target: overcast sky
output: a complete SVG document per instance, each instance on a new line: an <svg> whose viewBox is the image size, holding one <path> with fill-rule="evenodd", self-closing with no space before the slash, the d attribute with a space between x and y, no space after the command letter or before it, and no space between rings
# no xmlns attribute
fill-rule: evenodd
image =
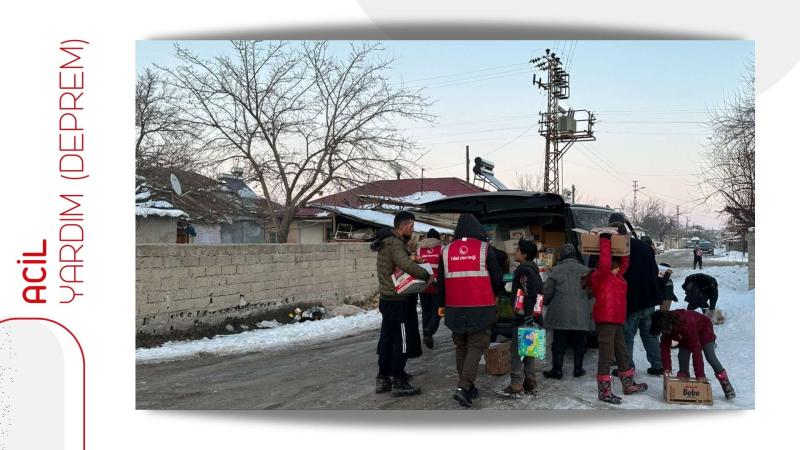
<svg viewBox="0 0 800 450"><path fill-rule="evenodd" d="M697 174L708 133L705 123L709 112L735 93L750 61L754 60L754 41L384 41L387 53L395 59L391 76L408 87L420 87L435 102L430 112L437 116L437 125L403 123L409 135L414 136L426 152L420 161L427 177L465 176L465 146L470 145L470 157L483 156L496 163L495 176L512 188L518 173L543 173L544 141L538 134L538 113L545 105L544 93L531 85L532 67L528 62L549 48L561 56L571 79L571 97L564 103L574 108L596 111L596 141L574 145L564 157L563 185L575 185L579 200L616 206L623 200L631 200L633 180L645 187L638 195L641 202L652 196L666 202L672 212L678 204L682 214L689 211L690 220L704 226L719 227L718 206L697 201ZM173 41L141 41L137 43L137 70L152 64L175 65ZM226 52L229 44L223 41L194 41L181 43L207 57Z"/></svg>

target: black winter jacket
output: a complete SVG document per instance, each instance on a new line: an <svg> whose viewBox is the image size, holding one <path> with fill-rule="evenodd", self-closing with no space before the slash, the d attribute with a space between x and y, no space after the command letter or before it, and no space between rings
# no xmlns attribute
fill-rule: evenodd
<svg viewBox="0 0 800 450"><path fill-rule="evenodd" d="M455 333L470 333L482 330L494 324L497 319L496 306L485 306L483 307L469 307L447 308L445 314L445 325ZM454 242L463 237L468 237L488 242L488 238L482 226L472 214L461 214L453 238ZM495 249L490 245L488 249L488 255L486 263L490 278L493 291L496 295L503 290L502 272ZM437 281L437 298L439 307L444 307L446 298L445 283L446 272L444 262L440 257L439 265L441 272L441 276Z"/></svg>
<svg viewBox="0 0 800 450"><path fill-rule="evenodd" d="M523 303L524 307L524 315L515 314L514 325L518 326L533 318L532 317L537 296L544 293L543 283L540 275L538 266L532 261L525 261L516 270L512 282L512 302L515 300L518 289L522 289L525 295Z"/></svg>
<svg viewBox="0 0 800 450"><path fill-rule="evenodd" d="M627 297L627 314L653 307L662 303L663 299L663 290L658 278L659 271L652 248L640 240L632 238L629 265L624 277L628 284Z"/></svg>

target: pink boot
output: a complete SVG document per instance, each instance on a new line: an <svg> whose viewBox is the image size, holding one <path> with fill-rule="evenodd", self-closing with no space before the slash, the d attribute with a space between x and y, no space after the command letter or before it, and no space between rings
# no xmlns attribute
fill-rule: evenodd
<svg viewBox="0 0 800 450"><path fill-rule="evenodd" d="M684 379L684 378L688 378L690 377L688 372L686 372L678 371L676 377Z"/></svg>
<svg viewBox="0 0 800 450"><path fill-rule="evenodd" d="M621 397L614 395L611 391L612 380L610 375L597 375L598 393L598 399L604 402L615 404L621 404Z"/></svg>
<svg viewBox="0 0 800 450"><path fill-rule="evenodd" d="M646 383L636 383L634 380L634 369L632 368L628 370L623 372L619 372L620 380L623 386L623 393L627 395L646 391L648 387Z"/></svg>
<svg viewBox="0 0 800 450"><path fill-rule="evenodd" d="M723 370L724 371L714 374L719 381L723 389L724 395L725 393L726 400L730 400L735 398L735 392L727 376L727 372Z"/></svg>

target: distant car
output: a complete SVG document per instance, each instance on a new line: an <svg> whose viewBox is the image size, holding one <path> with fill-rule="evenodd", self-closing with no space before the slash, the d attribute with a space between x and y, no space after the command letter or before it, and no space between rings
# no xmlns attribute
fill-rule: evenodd
<svg viewBox="0 0 800 450"><path fill-rule="evenodd" d="M688 241L687 241L684 248L687 249L694 249L697 245L698 244L694 241L690 241L692 240Z"/></svg>
<svg viewBox="0 0 800 450"><path fill-rule="evenodd" d="M665 251L663 242L655 241L654 243L656 247L657 254L660 254L664 252Z"/></svg>
<svg viewBox="0 0 800 450"><path fill-rule="evenodd" d="M714 244L711 242L707 240L701 240L698 245L701 249L702 250L704 255L713 255L714 251Z"/></svg>

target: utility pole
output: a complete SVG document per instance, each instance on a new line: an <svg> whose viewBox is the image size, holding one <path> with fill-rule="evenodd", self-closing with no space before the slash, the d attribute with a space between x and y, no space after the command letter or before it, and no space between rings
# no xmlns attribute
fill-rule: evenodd
<svg viewBox="0 0 800 450"><path fill-rule="evenodd" d="M420 192L424 192L424 173L425 169L423 168L421 168L421 178L420 182L421 182Z"/></svg>
<svg viewBox="0 0 800 450"><path fill-rule="evenodd" d="M637 195L638 191L642 190L646 187L639 187L638 184L638 180L634 180L633 183L633 205L632 210L633 208L632 216L633 214L633 219L638 222L637 213L636 215L637 207Z"/></svg>
<svg viewBox="0 0 800 450"><path fill-rule="evenodd" d="M573 183L572 187L571 200L572 205L576 203L575 191L576 193L575 185Z"/></svg>
<svg viewBox="0 0 800 450"><path fill-rule="evenodd" d="M679 233L680 225L680 205L676 205L676 227L679 229L677 230Z"/></svg>
<svg viewBox="0 0 800 450"><path fill-rule="evenodd" d="M470 162L469 149L469 145L467 145L466 148L466 180L468 184L470 181Z"/></svg>
<svg viewBox="0 0 800 450"><path fill-rule="evenodd" d="M565 110L559 106L559 100L566 100L570 95L569 74L563 69L561 60L555 53L551 53L550 49L545 49L545 56L534 58L530 62L537 69L546 75L546 80L539 79L533 74L533 85L546 92L547 98L547 112L540 112L539 132L545 139L545 158L543 188L543 192L561 193L560 167L559 162L564 155L576 141L596 141L592 128L595 122L595 115L589 110ZM575 112L585 113L585 119L579 119L575 118ZM578 130L577 122L586 122L585 129ZM565 143L561 148L559 143Z"/></svg>

